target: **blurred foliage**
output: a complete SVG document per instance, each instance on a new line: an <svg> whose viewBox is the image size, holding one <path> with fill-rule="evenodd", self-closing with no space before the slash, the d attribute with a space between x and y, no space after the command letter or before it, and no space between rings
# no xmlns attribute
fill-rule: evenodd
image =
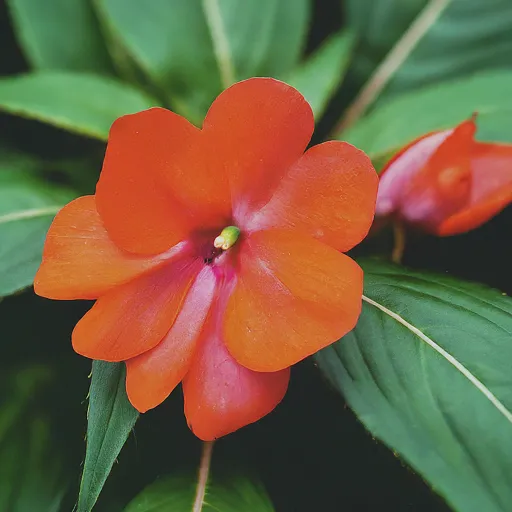
<svg viewBox="0 0 512 512"><path fill-rule="evenodd" d="M185 424L181 394L176 391L161 407L142 416L122 452L118 453L137 419L122 393L110 394L112 387L122 391L122 366L95 364L89 406L87 399L91 363L73 353L69 339L72 328L89 305L82 303L53 303L34 296L28 289L40 259L43 239L56 209L73 197L94 191L111 122L119 116L157 105L168 106L199 125L212 99L233 81L261 74L286 80L299 89L313 105L318 127L314 143L333 133L345 108L430 0L151 0L8 0L0 7L0 278L2 341L0 404L0 510L8 512L69 512L77 503L81 472L84 468L80 510L90 510L101 491L95 512L162 510L182 498L188 511L200 446ZM509 453L510 425L461 375L393 319L367 304L357 330L316 358L331 383L327 385L310 360L296 366L286 400L272 415L217 442L214 453L211 507L220 510L274 510L278 511L347 510L443 511L449 509L430 487L460 511L507 510L512 486ZM366 150L378 166L397 149L424 132L447 128L478 111L478 139L512 143L512 5L510 0L451 0L364 116L348 132L334 134ZM507 405L511 387L507 341L498 331L511 333L510 315L496 310L510 308L509 299L481 286L402 270L385 270L377 265L369 270L365 293L387 309L401 313L408 308L418 326L455 354ZM407 265L443 272L512 292L510 224L510 209L476 231L454 238L413 237L404 254ZM389 233L384 231L356 250L362 254L390 253ZM248 467L251 475L222 480L223 467ZM395 452L374 441L360 422ZM416 476L396 457L401 457L422 475ZM84 439L88 406L87 458ZM359 418L346 408L338 390Z"/></svg>

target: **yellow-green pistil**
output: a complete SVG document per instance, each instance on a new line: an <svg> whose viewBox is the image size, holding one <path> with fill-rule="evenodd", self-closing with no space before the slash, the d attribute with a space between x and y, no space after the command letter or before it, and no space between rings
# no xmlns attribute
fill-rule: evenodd
<svg viewBox="0 0 512 512"><path fill-rule="evenodd" d="M235 226L228 226L223 229L219 236L216 237L214 241L214 247L219 249L226 250L233 246L239 238L240 233L240 229Z"/></svg>

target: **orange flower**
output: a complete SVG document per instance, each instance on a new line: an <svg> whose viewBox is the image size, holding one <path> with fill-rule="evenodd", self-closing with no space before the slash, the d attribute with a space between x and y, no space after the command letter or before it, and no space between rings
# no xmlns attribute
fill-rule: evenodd
<svg viewBox="0 0 512 512"><path fill-rule="evenodd" d="M37 294L54 299L98 299L72 332L74 351L93 359L127 362L126 388L130 401L141 413L160 404L182 380L185 399L185 414L194 433L204 440L217 438L263 417L279 403L287 389L290 366L343 336L354 327L361 310L362 270L352 259L342 254L364 239L372 221L378 184L377 176L367 156L347 143L330 142L313 147L303 154L315 126L310 106L296 90L277 80L257 78L235 84L215 99L200 130L169 110L155 108L118 119L111 128L103 169L94 195L78 198L59 211L49 231L35 285Z"/></svg>
<svg viewBox="0 0 512 512"><path fill-rule="evenodd" d="M473 117L450 130L429 133L417 139L396 154L382 171L376 209L376 216L392 216L414 225L427 232L441 236L455 235L477 228L497 214L512 201L512 145L482 143L475 140L476 125Z"/></svg>

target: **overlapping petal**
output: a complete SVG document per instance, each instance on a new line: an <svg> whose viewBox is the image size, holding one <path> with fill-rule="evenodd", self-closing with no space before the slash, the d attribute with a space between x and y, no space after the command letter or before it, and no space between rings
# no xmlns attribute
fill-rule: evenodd
<svg viewBox="0 0 512 512"><path fill-rule="evenodd" d="M49 229L44 247L43 260L35 278L34 285L36 293L42 296L54 299L94 299L146 271L162 263L162 258L137 256L120 249L110 240L97 211L94 196L85 196L76 199L60 210Z"/></svg>
<svg viewBox="0 0 512 512"><path fill-rule="evenodd" d="M248 211L267 202L282 177L290 165L300 158L310 140L314 127L313 114L309 105L298 91L284 83L270 78L253 78L233 85L218 96L212 105L204 121L203 130L210 146L214 148L217 169L215 173L229 176L231 196L237 225L241 225Z"/></svg>
<svg viewBox="0 0 512 512"><path fill-rule="evenodd" d="M349 257L308 236L289 231L277 229L252 233L241 243L236 287L230 297L226 312L224 329L227 346L230 352L241 365L256 371L277 371L294 364L340 338L354 327L361 310L363 276L361 268Z"/></svg>
<svg viewBox="0 0 512 512"><path fill-rule="evenodd" d="M268 204L255 214L248 224L250 230L274 228L288 228L310 235L343 252L350 250L365 237L372 223L378 186L378 177L369 158L365 154L348 143L332 141L312 147L288 170Z"/></svg>
<svg viewBox="0 0 512 512"><path fill-rule="evenodd" d="M201 261L180 253L175 260L145 274L115 289L100 297L91 309L77 324L72 335L73 348L76 352L92 359L111 361L123 361L134 357L155 347L165 336L173 324L188 291L201 266Z"/></svg>
<svg viewBox="0 0 512 512"><path fill-rule="evenodd" d="M472 178L470 158L476 126L473 118L450 130L430 134L415 141L391 160L382 172L376 210L377 215L386 215L394 212L406 221L420 226L429 231L435 231L439 223L462 208L468 201L472 186Z"/></svg>
<svg viewBox="0 0 512 512"><path fill-rule="evenodd" d="M285 395L288 385L290 373L289 368L274 373L264 373L252 371L239 364L228 351L222 337L222 322L221 318L222 306L210 315L200 340L198 350L189 371L183 381L183 388L185 404L185 413L189 426L196 436L207 442L228 434L258 420L273 410Z"/></svg>
<svg viewBox="0 0 512 512"><path fill-rule="evenodd" d="M464 207L443 221L436 229L437 234L444 236L459 234L476 228L489 220L512 202L512 146L496 144L474 143L470 154L471 162L472 185L470 197Z"/></svg>
<svg viewBox="0 0 512 512"><path fill-rule="evenodd" d="M383 216L395 213L399 208L405 194L410 188L413 181L417 176L425 167L431 157L439 147L453 132L453 130L447 130L445 131L431 133L417 139L397 153L393 157L386 165L381 173L375 212L377 216Z"/></svg>
<svg viewBox="0 0 512 512"><path fill-rule="evenodd" d="M184 239L194 229L204 229L224 223L230 216L230 196L226 194L227 182L224 175L211 169L212 152L203 141L203 133L182 117L162 108L154 108L135 114L124 116L115 121L111 129L103 167L97 187L96 196L98 210L110 236L118 246L135 253L154 254L163 252Z"/></svg>
<svg viewBox="0 0 512 512"><path fill-rule="evenodd" d="M476 129L475 116L450 130L428 134L414 141L396 155L387 165L381 174L376 210L378 216L393 215L436 235L445 236L459 234L478 227L498 213L512 201L512 145L481 143L474 140Z"/></svg>
<svg viewBox="0 0 512 512"><path fill-rule="evenodd" d="M211 267L206 267L200 272L192 286L174 323L164 339L154 348L136 357L126 361L127 372L126 381L126 388L129 399L133 406L142 413L162 403L181 381L189 369L196 347L196 343L201 331L215 293L216 279Z"/></svg>

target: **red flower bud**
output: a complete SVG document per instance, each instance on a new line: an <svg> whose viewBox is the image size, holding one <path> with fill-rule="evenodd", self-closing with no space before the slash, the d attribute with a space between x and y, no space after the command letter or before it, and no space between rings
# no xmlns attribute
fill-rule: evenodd
<svg viewBox="0 0 512 512"><path fill-rule="evenodd" d="M427 232L441 236L447 236L462 233L478 227L497 214L512 201L512 145L484 143L475 140L476 125L474 117L449 130L430 133L415 140L395 155L381 173L376 211L376 216L390 216L415 226Z"/></svg>

